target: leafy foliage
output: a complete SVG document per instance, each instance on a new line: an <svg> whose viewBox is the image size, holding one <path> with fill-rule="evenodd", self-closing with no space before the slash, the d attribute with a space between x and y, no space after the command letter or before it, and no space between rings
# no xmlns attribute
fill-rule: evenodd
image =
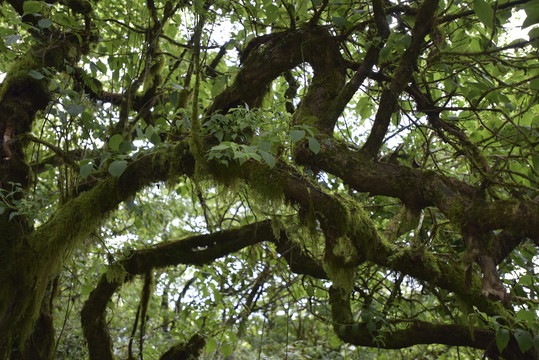
<svg viewBox="0 0 539 360"><path fill-rule="evenodd" d="M539 2L535 0L406 1L355 1L303 0L291 1L151 0L126 3L118 0L47 2L8 0L1 5L0 48L0 231L0 261L5 265L0 284L0 358L164 359L197 357L202 359L363 358L490 358L533 359L539 352L537 266L539 238Z"/></svg>

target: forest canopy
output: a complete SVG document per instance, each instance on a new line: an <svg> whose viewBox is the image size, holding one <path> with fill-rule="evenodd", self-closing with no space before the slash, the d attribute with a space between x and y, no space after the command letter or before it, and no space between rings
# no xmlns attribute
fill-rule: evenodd
<svg viewBox="0 0 539 360"><path fill-rule="evenodd" d="M39 1L5 0L0 6L0 285L0 359L316 359L387 358L418 359L538 359L539 350L538 294L539 198L539 0L282 0L278 1L162 0L58 0Z"/></svg>

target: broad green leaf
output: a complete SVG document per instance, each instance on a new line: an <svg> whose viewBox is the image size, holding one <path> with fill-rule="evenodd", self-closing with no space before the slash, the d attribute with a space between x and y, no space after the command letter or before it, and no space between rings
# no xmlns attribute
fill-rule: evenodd
<svg viewBox="0 0 539 360"><path fill-rule="evenodd" d="M508 329L500 327L497 332L496 335L496 344L498 349L501 354L508 344L510 339L510 332Z"/></svg>
<svg viewBox="0 0 539 360"><path fill-rule="evenodd" d="M534 337L533 342L533 346L535 350L539 352L539 334L538 334Z"/></svg>
<svg viewBox="0 0 539 360"><path fill-rule="evenodd" d="M346 19L344 17L334 16L333 17L333 22L339 27L344 27L345 23L346 23Z"/></svg>
<svg viewBox="0 0 539 360"><path fill-rule="evenodd" d="M320 143L313 137L308 137L309 144L309 148L314 154L318 154L320 150Z"/></svg>
<svg viewBox="0 0 539 360"><path fill-rule="evenodd" d="M535 321L537 318L537 316L535 312L530 310L519 310L516 316L518 318L516 319L527 321Z"/></svg>
<svg viewBox="0 0 539 360"><path fill-rule="evenodd" d="M221 346L220 351L225 357L232 355L233 351L234 350L232 345L230 344L225 344Z"/></svg>
<svg viewBox="0 0 539 360"><path fill-rule="evenodd" d="M269 141L261 140L258 143L258 148L263 151L269 152L271 150L271 146L272 146L270 142Z"/></svg>
<svg viewBox="0 0 539 360"><path fill-rule="evenodd" d="M259 152L263 160L272 168L275 166L276 161L274 156L268 152L263 150L259 150Z"/></svg>
<svg viewBox="0 0 539 360"><path fill-rule="evenodd" d="M494 12L491 6L484 0L473 0L473 10L478 17L481 22L487 27L492 28L494 23Z"/></svg>
<svg viewBox="0 0 539 360"><path fill-rule="evenodd" d="M205 349L207 354L209 354L213 352L217 349L217 342L215 338L212 338L207 341Z"/></svg>
<svg viewBox="0 0 539 360"><path fill-rule="evenodd" d="M43 18L38 21L38 26L41 28L49 28L53 24L52 20L51 20L47 18Z"/></svg>
<svg viewBox="0 0 539 360"><path fill-rule="evenodd" d="M93 170L93 164L91 163L87 163L89 164L82 165L80 168L80 176L84 179L86 179L90 174Z"/></svg>
<svg viewBox="0 0 539 360"><path fill-rule="evenodd" d="M115 160L109 165L108 170L108 171L112 176L117 177L121 176L125 170L127 166L127 162L124 160Z"/></svg>
<svg viewBox="0 0 539 360"><path fill-rule="evenodd" d="M295 142L299 141L305 137L305 131L303 130L291 130L290 133L291 141L295 143Z"/></svg>
<svg viewBox="0 0 539 360"><path fill-rule="evenodd" d="M38 13L41 11L42 7L42 3L38 1L24 1L23 4L23 8L24 14L37 13Z"/></svg>
<svg viewBox="0 0 539 360"><path fill-rule="evenodd" d="M83 105L73 104L68 104L70 105L65 105L65 109L70 115L75 117L84 112L85 108Z"/></svg>
<svg viewBox="0 0 539 360"><path fill-rule="evenodd" d="M115 134L110 138L109 143L110 148L115 151L119 151L119 146L123 139L122 135L118 134Z"/></svg>
<svg viewBox="0 0 539 360"><path fill-rule="evenodd" d="M122 141L119 146L119 152L126 153L128 152L136 149L130 141Z"/></svg>
<svg viewBox="0 0 539 360"><path fill-rule="evenodd" d="M514 332L514 336L517 341L518 344L520 349L523 353L530 349L533 345L532 335L527 331L522 329L516 329Z"/></svg>
<svg viewBox="0 0 539 360"><path fill-rule="evenodd" d="M523 6L527 16L522 25L522 28L526 28L533 25L537 23L539 23L539 1L535 0L528 3Z"/></svg>

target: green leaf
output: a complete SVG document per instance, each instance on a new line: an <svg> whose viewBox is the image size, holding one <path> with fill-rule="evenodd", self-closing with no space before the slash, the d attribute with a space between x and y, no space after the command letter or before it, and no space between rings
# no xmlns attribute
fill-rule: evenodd
<svg viewBox="0 0 539 360"><path fill-rule="evenodd" d="M496 344L498 349L501 354L508 344L510 339L510 333L508 329L504 328L499 328L496 334Z"/></svg>
<svg viewBox="0 0 539 360"><path fill-rule="evenodd" d="M259 150L259 152L263 160L272 168L275 166L276 161L274 156L268 152L263 150Z"/></svg>
<svg viewBox="0 0 539 360"><path fill-rule="evenodd" d="M532 159L533 167L537 173L538 171L539 173L539 155L532 155Z"/></svg>
<svg viewBox="0 0 539 360"><path fill-rule="evenodd" d="M126 153L135 149L136 149L130 141L122 141L119 146L119 152Z"/></svg>
<svg viewBox="0 0 539 360"><path fill-rule="evenodd" d="M211 338L211 339L207 341L205 349L207 354L209 354L213 352L217 349L217 342L215 338Z"/></svg>
<svg viewBox="0 0 539 360"><path fill-rule="evenodd" d="M308 137L309 144L309 148L314 154L318 154L320 150L320 143L313 137Z"/></svg>
<svg viewBox="0 0 539 360"><path fill-rule="evenodd" d="M112 136L109 141L109 148L115 151L119 151L119 146L123 139L122 135L118 134L116 134Z"/></svg>
<svg viewBox="0 0 539 360"><path fill-rule="evenodd" d="M34 13L38 13L41 11L42 7L42 3L38 1L24 1L23 4L23 8L24 14Z"/></svg>
<svg viewBox="0 0 539 360"><path fill-rule="evenodd" d="M534 337L533 342L533 346L535 350L539 352L539 334L538 334Z"/></svg>
<svg viewBox="0 0 539 360"><path fill-rule="evenodd" d="M44 78L44 74L43 76L41 73L34 70L30 70L28 74L35 79L40 80Z"/></svg>
<svg viewBox="0 0 539 360"><path fill-rule="evenodd" d="M47 18L43 18L38 21L38 26L41 28L50 28L52 26L53 22L53 21Z"/></svg>
<svg viewBox="0 0 539 360"><path fill-rule="evenodd" d="M539 23L539 1L531 1L523 6L527 16L522 25L522 28L526 28L533 25L537 23Z"/></svg>
<svg viewBox="0 0 539 360"><path fill-rule="evenodd" d="M146 129L145 134L146 138L152 143L155 145L156 145L160 144L161 140L159 134L155 129L153 126L148 126Z"/></svg>
<svg viewBox="0 0 539 360"><path fill-rule="evenodd" d="M517 314L516 313L516 318L520 320L533 322L534 321L535 321L537 317L535 312L530 310L519 310Z"/></svg>
<svg viewBox="0 0 539 360"><path fill-rule="evenodd" d="M522 329L516 329L514 332L514 336L517 341L518 344L520 349L523 353L530 349L533 345L532 335L527 331Z"/></svg>
<svg viewBox="0 0 539 360"><path fill-rule="evenodd" d="M343 17L333 16L333 22L339 27L344 27L345 23L346 23L346 19Z"/></svg>
<svg viewBox="0 0 539 360"><path fill-rule="evenodd" d="M109 165L108 170L108 171L112 176L117 177L121 176L125 170L127 166L127 162L124 160L115 160Z"/></svg>
<svg viewBox="0 0 539 360"><path fill-rule="evenodd" d="M9 217L9 221L10 221L16 216L20 215L21 214L17 211L14 211L10 213Z"/></svg>
<svg viewBox="0 0 539 360"><path fill-rule="evenodd" d="M226 357L230 356L233 352L234 349L233 348L231 344L225 344L221 347L220 352Z"/></svg>
<svg viewBox="0 0 539 360"><path fill-rule="evenodd" d="M6 40L5 43L8 45L15 43L23 38L21 35L9 35L3 38L7 39Z"/></svg>
<svg viewBox="0 0 539 360"><path fill-rule="evenodd" d="M93 170L93 165L91 162L80 167L80 175L83 179L87 179L87 178Z"/></svg>
<svg viewBox="0 0 539 360"><path fill-rule="evenodd" d="M492 28L494 23L494 12L491 6L484 0L473 0L473 10L478 17L481 22L487 27Z"/></svg>
<svg viewBox="0 0 539 360"><path fill-rule="evenodd" d="M169 100L171 105L175 108L177 107L179 96L179 92L176 90L170 94Z"/></svg>
<svg viewBox="0 0 539 360"><path fill-rule="evenodd" d="M291 141L295 143L295 142L299 141L305 137L305 131L303 130L292 130L290 131Z"/></svg>
<svg viewBox="0 0 539 360"><path fill-rule="evenodd" d="M77 116L82 113L84 112L85 108L83 105L73 104L68 104L70 105L65 105L65 110L72 116Z"/></svg>

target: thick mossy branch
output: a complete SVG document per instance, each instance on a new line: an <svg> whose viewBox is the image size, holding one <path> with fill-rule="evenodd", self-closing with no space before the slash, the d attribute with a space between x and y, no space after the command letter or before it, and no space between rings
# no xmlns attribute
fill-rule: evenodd
<svg viewBox="0 0 539 360"><path fill-rule="evenodd" d="M198 334L194 334L186 343L180 343L175 345L162 355L159 360L172 360L191 359L193 360L198 358L200 354L206 343L205 339L202 335Z"/></svg>
<svg viewBox="0 0 539 360"><path fill-rule="evenodd" d="M299 29L262 36L251 41L244 52L245 62L236 77L234 83L218 96L207 110L206 114L212 114L217 111L226 112L232 108L246 104L250 107L256 107L267 90L267 86L276 78L284 72L293 68L304 62L310 63L314 70L322 69L341 68L344 72L344 65L340 65L340 55L337 44L328 32L320 27L306 29ZM343 75L338 76L343 80Z"/></svg>
<svg viewBox="0 0 539 360"><path fill-rule="evenodd" d="M333 326L336 333L344 342L358 346L364 346L388 349L399 349L420 344L440 344L452 346L467 346L485 350L490 357L497 359L500 355L496 346L490 346L496 342L493 330L462 325L426 322L419 320L412 320L392 323L391 326L377 326L374 331L367 322L356 322L351 311L349 296L340 290L332 287L329 291L329 299L333 320ZM520 350L514 337L502 354L507 359L536 359L538 353L532 349L523 354Z"/></svg>
<svg viewBox="0 0 539 360"><path fill-rule="evenodd" d="M102 276L98 285L92 292L84 305L81 315L82 324L90 353L90 359L101 360L113 359L112 348L112 342L106 326L106 306L113 294L122 284L133 279L135 275L147 274L155 268L160 268L182 264L189 265L200 265L210 263L218 258L235 252L252 245L262 242L276 242L269 220L229 230L218 232L211 234L194 236L184 239L162 244L152 248L135 251L126 258L111 266L115 268L121 267L122 271L113 270L113 273L120 275L112 276L108 272ZM281 236L286 239L284 231Z"/></svg>

